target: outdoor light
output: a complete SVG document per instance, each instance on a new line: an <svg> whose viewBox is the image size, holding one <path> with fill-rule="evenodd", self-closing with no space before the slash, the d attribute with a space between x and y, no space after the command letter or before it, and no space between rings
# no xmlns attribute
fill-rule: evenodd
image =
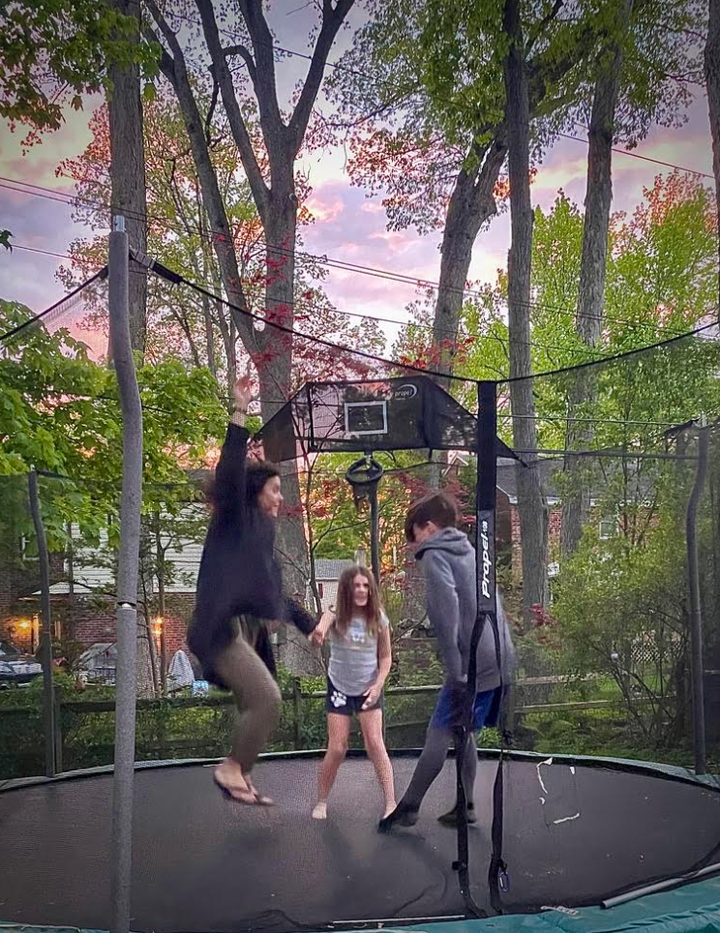
<svg viewBox="0 0 720 933"><path fill-rule="evenodd" d="M164 622L163 617L157 616L153 621L153 628L154 634L158 635L161 634Z"/></svg>

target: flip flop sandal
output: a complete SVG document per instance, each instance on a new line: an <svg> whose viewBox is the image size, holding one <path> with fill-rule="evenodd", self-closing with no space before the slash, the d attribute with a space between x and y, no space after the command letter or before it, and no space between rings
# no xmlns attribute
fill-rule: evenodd
<svg viewBox="0 0 720 933"><path fill-rule="evenodd" d="M220 781L214 773L213 778L215 784L226 798L238 802L248 805L258 805L259 801L256 795L251 790L233 789L229 788Z"/></svg>
<svg viewBox="0 0 720 933"><path fill-rule="evenodd" d="M263 806L270 806L274 805L274 801L272 798L257 791L253 783L246 777L246 781L249 791L253 794L257 804Z"/></svg>

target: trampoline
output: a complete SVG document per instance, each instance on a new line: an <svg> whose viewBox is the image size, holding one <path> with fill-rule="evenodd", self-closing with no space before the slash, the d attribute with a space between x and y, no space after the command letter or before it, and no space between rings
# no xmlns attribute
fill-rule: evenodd
<svg viewBox="0 0 720 933"><path fill-rule="evenodd" d="M213 786L210 761L139 766L135 780L131 930L140 931L264 931L268 933L356 926L381 921L397 924L462 918L466 911L452 864L456 856L457 834L435 820L455 799L455 763L450 760L427 796L417 827L379 836L375 828L382 803L370 763L361 754L347 759L331 798L327 822L311 820L318 755L295 754L264 757L256 771L258 784L277 799L276 808L250 808L225 800ZM601 904L609 896L702 869L720 860L720 790L655 768L607 762L514 755L505 761L502 856L507 864L508 889L503 892L503 912L513 913ZM109 892L112 773L107 769L51 779L11 782L0 794L0 922L106 930L110 924ZM499 763L496 756L480 757L476 791L477 823L470 828L470 869L474 899L480 908L492 916L487 881L491 852L492 790ZM393 756L398 787L405 786L416 759L412 754Z"/></svg>

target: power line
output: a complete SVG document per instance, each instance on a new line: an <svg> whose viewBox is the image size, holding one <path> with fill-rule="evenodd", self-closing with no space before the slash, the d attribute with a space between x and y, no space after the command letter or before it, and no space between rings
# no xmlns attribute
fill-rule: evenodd
<svg viewBox="0 0 720 933"><path fill-rule="evenodd" d="M13 249L44 255L49 257L53 257L72 261L72 257L65 254L61 254L51 251L19 244L13 242L11 245Z"/></svg>
<svg viewBox="0 0 720 933"><path fill-rule="evenodd" d="M714 180L714 176L710 174L668 162L616 147L611 147L614 153L620 154L643 161L676 170L696 176ZM556 134L563 138L589 145L589 140L569 134L563 133Z"/></svg>
<svg viewBox="0 0 720 933"><path fill-rule="evenodd" d="M372 276L418 287L439 290L439 283L417 279L387 270L349 263L339 260L325 258L308 253L266 243L265 248L293 258L306 258L325 266ZM45 197L50 200L59 201L58 197L49 197L43 193L61 194L57 190L0 175L0 187L30 196ZM679 335L685 332L668 326L659 327L652 322L634 321L605 314L601 315L586 315L586 318L634 328ZM144 221L153 220L166 229L186 233L185 229L179 225L170 223L167 219L141 212L125 211L126 216L136 215ZM546 304L532 301L522 302L523 306L575 316L575 308ZM83 203L110 215L110 208L98 201L67 195L68 200L60 203L72 204L73 200ZM449 290L476 297L485 297L483 292L473 289L463 289L458 288ZM195 235L214 244L214 237L218 235L214 230L204 234L198 231ZM14 185L24 185L35 190L29 191L7 186L1 182L9 182ZM495 335L477 335L478 339L503 340ZM338 309L333 309L337 314L354 314ZM285 300L286 305L295 305L299 303L292 300ZM564 349L547 345L546 349Z"/></svg>
<svg viewBox="0 0 720 933"><path fill-rule="evenodd" d="M301 258L307 259L330 268L353 272L417 287L440 290L439 283L416 278L384 269L356 264L266 243L265 248L294 259ZM70 205L75 201L110 215L110 208L98 201L62 193L57 190L0 175L0 187L30 196L42 197ZM668 326L659 327L652 322L634 321L612 315L585 315L589 319L640 329L679 335L685 332ZM145 222L153 220L165 229L177 232L188 233L183 227L158 216L141 212L123 211L128 217L132 216ZM521 304L526 307L575 316L576 310L568 306L552 305L530 300ZM449 288L448 291L484 299L485 293L476 289L462 288ZM199 231L193 234L214 244L218 232L212 230L204 234ZM23 185L34 190L28 192L2 183L9 182L13 185ZM502 339L495 336L477 335L479 339ZM63 196L67 200L63 201L56 197L49 197L46 193ZM336 313L349 315L354 313L335 309ZM288 300L284 304L295 305L296 301ZM563 349L548 345L546 349Z"/></svg>
<svg viewBox="0 0 720 933"><path fill-rule="evenodd" d="M379 268L359 265L273 245L266 243L264 247L292 258L306 258L325 266L343 271L350 271L417 287L439 290L439 283L415 278ZM676 328L658 326L652 322L632 321L609 315L591 315L586 318L635 328L678 334L684 333ZM42 192L61 193L54 189L0 176L0 188L6 188L2 181L25 185L36 190L27 192L17 188L6 189L31 196L44 197ZM137 219L153 220L168 230L187 232L184 228L156 215L146 214L141 212L125 211L126 216L137 215ZM521 303L527 307L575 316L575 308L531 301ZM73 199L109 214L111 210L99 201L67 195L68 200L60 203L73 204ZM474 289L449 288L448 291L480 298L486 297L484 292ZM201 238L213 243L216 232L210 230L207 234L195 233ZM358 313L333 308L335 313L364 317ZM504 340L497 335L477 335L478 339ZM566 349L557 346L536 344L539 348L559 350ZM299 303L292 300L286 300L285 304L294 305ZM367 319L382 320L368 314ZM388 323L402 323L388 319ZM60 200L49 196L49 200ZM404 322L411 325L417 322Z"/></svg>
<svg viewBox="0 0 720 933"><path fill-rule="evenodd" d="M267 320L248 310L240 307L192 282L185 277L159 263L153 263L153 271L176 284L184 284L214 301L220 302L225 305L252 319L261 320L268 326L290 335L389 366L457 382L478 383L477 379L467 378L439 372L394 360L390 360L378 355L336 344L323 338L302 333L278 322ZM664 348L700 334L718 325L714 322L696 328L672 338L622 352L573 365L520 377L511 377L495 381L501 385L531 379L538 379L618 361L627 358L631 358L654 349Z"/></svg>
<svg viewBox="0 0 720 933"><path fill-rule="evenodd" d="M439 290L439 283L407 277L403 279L391 271L351 264L345 269L339 260L327 259L300 251L291 250L281 247L269 246L265 247L292 257L304 257L330 267L356 272L401 283ZM46 193L61 194L56 190L0 175L0 188L31 196L43 198L71 205L75 200L84 203L109 214L111 210L100 202L69 195L58 198ZM592 315L586 317L609 323L657 332L679 335L685 333L675 328L657 325L652 322L633 321L609 315ZM572 308L530 301L521 303L527 307L574 316L576 311ZM401 322L334 308L330 309L322 308L340 314L397 324L431 327L417 322ZM157 216L127 211L128 216L135 213L146 220L154 220L166 229L187 233L183 228ZM487 339L509 344L507 340L497 335L467 334L478 339ZM561 351L566 348L548 344L530 343L540 349L557 350ZM471 289L455 289L461 293L484 298L484 293ZM6 185L2 181L17 185L23 185L36 190L28 191ZM212 233L206 234L196 234L213 242ZM300 303L288 298L284 303L293 306ZM55 254L59 257L73 261L72 257ZM35 249L17 246L18 248Z"/></svg>
<svg viewBox="0 0 720 933"><path fill-rule="evenodd" d="M714 180L714 175L650 157L618 147L613 147L613 152L650 163L688 173L697 176ZM362 78L368 81L372 80L368 74L344 65L339 62L326 61L324 66ZM308 61L312 61L312 55L283 47L272 42L267 44L272 50ZM202 28L202 21L198 18L172 12L171 16ZM589 146L589 140L566 133L557 133L558 136L584 144ZM229 30L218 25L218 32L234 40L236 37ZM584 129L588 128L580 124L576 124ZM245 67L244 61L241 66Z"/></svg>

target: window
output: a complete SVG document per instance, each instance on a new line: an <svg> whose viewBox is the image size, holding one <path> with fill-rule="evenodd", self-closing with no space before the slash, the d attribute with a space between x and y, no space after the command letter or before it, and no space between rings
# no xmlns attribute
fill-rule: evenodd
<svg viewBox="0 0 720 933"><path fill-rule="evenodd" d="M22 535L19 540L20 554L21 559L23 562L34 561L38 561L38 557L37 548L33 539Z"/></svg>
<svg viewBox="0 0 720 933"><path fill-rule="evenodd" d="M617 531L617 521L615 517L605 517L600 521L599 528L599 536L601 540L606 540L614 537Z"/></svg>

